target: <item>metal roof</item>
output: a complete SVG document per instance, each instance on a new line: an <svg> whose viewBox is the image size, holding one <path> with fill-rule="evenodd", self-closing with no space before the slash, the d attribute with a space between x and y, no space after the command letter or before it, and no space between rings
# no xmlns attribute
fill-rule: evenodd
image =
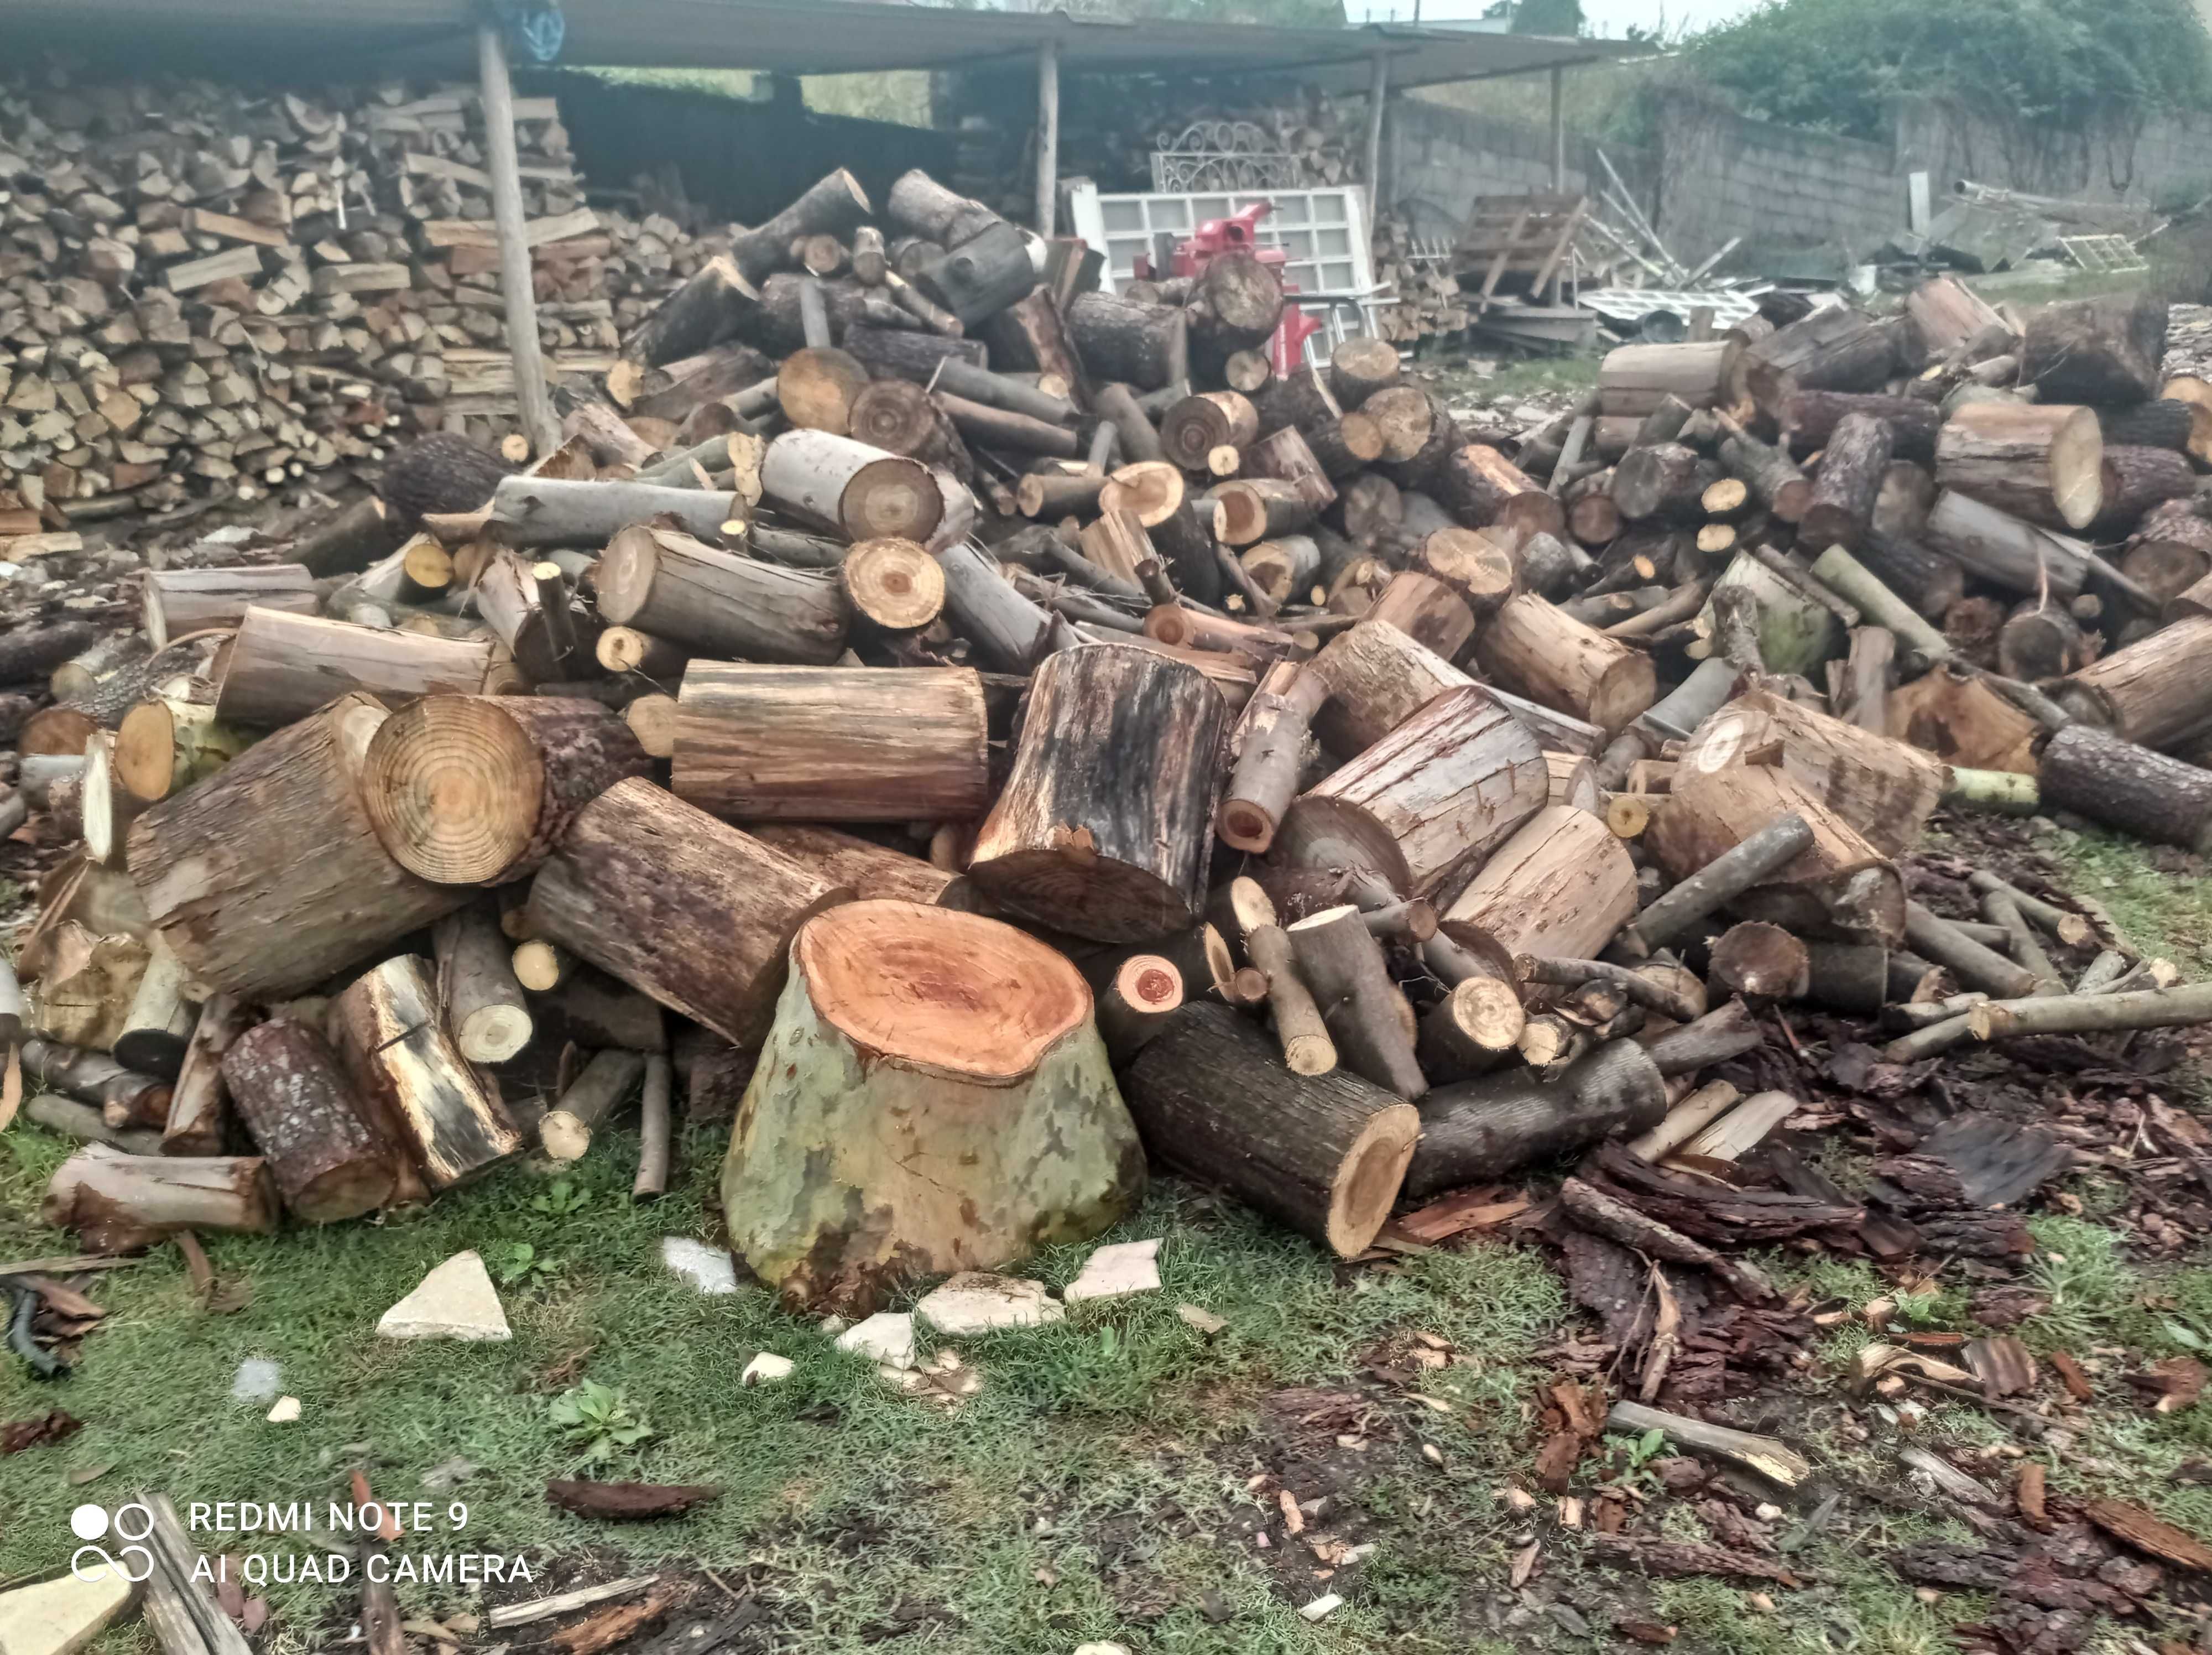
<svg viewBox="0 0 2212 1655"><path fill-rule="evenodd" d="M1064 74L1283 74L1346 91L1365 88L1374 57L1387 56L1394 86L1430 85L1606 61L1644 49L1619 43L1482 33L1388 24L1337 29L1113 20L840 0L566 0L562 66L731 68L810 74L974 68L1031 57L1044 41L1057 41ZM236 74L312 74L320 79L362 79L409 72L472 76L475 0L0 0L0 35L15 57L45 49L66 49L100 70L213 66Z"/></svg>

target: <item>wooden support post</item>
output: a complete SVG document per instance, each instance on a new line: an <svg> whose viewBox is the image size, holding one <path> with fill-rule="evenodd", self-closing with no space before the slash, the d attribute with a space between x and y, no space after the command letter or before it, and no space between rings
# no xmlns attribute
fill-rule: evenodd
<svg viewBox="0 0 2212 1655"><path fill-rule="evenodd" d="M550 453L562 442L560 423L554 412L540 350L531 253L526 240L525 216L514 129L514 101L504 41L497 26L485 25L478 28L480 75L495 221L498 234L507 335L523 429L538 456Z"/></svg>
<svg viewBox="0 0 2212 1655"><path fill-rule="evenodd" d="M1554 65L1550 71L1550 121L1552 168L1552 190L1554 194L1564 194L1565 187L1565 145L1564 116L1564 65Z"/></svg>
<svg viewBox="0 0 2212 1655"><path fill-rule="evenodd" d="M1364 157L1370 222L1373 222L1382 205L1381 172L1383 121L1389 87L1389 61L1386 55L1379 52L1373 57L1366 125Z"/></svg>
<svg viewBox="0 0 2212 1655"><path fill-rule="evenodd" d="M1055 227L1060 121L1059 52L1057 42L1048 40L1040 46L1038 58L1039 114L1039 142L1036 190L1035 227L1039 236L1052 238Z"/></svg>

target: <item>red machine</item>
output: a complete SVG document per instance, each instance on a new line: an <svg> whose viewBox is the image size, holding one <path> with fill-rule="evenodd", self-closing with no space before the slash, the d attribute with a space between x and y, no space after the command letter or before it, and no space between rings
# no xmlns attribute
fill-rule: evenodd
<svg viewBox="0 0 2212 1655"><path fill-rule="evenodd" d="M1274 210L1272 202L1259 202L1229 217L1205 221L1193 235L1174 245L1170 277L1195 277L1212 259L1229 252L1244 252L1280 273L1287 260L1283 249L1261 246L1256 237L1257 224ZM1303 362L1305 341L1322 326L1293 302L1285 307L1281 322L1267 344L1272 363L1278 375L1287 375ZM1150 257L1140 254L1135 261L1133 275L1143 280L1164 279ZM1296 285L1285 282L1285 293L1296 294Z"/></svg>

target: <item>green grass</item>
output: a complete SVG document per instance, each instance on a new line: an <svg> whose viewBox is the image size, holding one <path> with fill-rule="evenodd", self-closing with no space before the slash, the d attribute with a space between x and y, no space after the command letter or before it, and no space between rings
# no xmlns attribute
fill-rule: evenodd
<svg viewBox="0 0 2212 1655"><path fill-rule="evenodd" d="M2040 843L2065 871L2073 891L2105 904L2125 935L2154 955L2170 958L2191 981L2212 974L2212 880L2175 877L2175 855L2161 852L2147 853L2140 843L2099 828L2062 830Z"/></svg>

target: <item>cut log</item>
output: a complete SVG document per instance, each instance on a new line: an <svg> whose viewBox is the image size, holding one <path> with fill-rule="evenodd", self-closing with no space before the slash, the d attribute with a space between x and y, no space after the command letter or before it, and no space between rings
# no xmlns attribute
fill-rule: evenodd
<svg viewBox="0 0 2212 1655"><path fill-rule="evenodd" d="M543 697L427 696L384 721L371 741L361 780L363 805L384 846L403 867L425 879L445 885L499 885L526 877L544 861L580 811L618 780L649 774L652 763L623 720L594 702Z"/></svg>
<svg viewBox="0 0 2212 1655"><path fill-rule="evenodd" d="M511 950L491 904L479 902L439 920L433 932L439 998L447 1030L462 1056L475 1063L499 1063L519 1055L531 1042L535 1025L511 964Z"/></svg>
<svg viewBox="0 0 2212 1655"><path fill-rule="evenodd" d="M1593 724L1610 736L1648 709L1657 698L1656 672L1650 657L1577 621L1534 593L1523 593L1504 605L1482 629L1475 642L1475 653L1486 672L1529 698Z"/></svg>
<svg viewBox="0 0 2212 1655"><path fill-rule="evenodd" d="M1711 407L1731 399L1730 384L1744 349L1738 341L1724 339L1705 342L1623 345L1609 352L1600 365L1598 383L1599 412L1605 417L1644 418L1673 397L1692 410Z"/></svg>
<svg viewBox="0 0 2212 1655"><path fill-rule="evenodd" d="M2048 688L2050 695L2072 716L2106 729L2123 739L2154 748L2175 747L2212 730L2212 618L2188 617L2102 658Z"/></svg>
<svg viewBox="0 0 2212 1655"><path fill-rule="evenodd" d="M2007 770L2033 776L2037 766L2033 749L2042 733L2041 727L1978 676L1966 676L1940 670L1896 689L1891 694L1888 733L1957 766L1984 770Z"/></svg>
<svg viewBox="0 0 2212 1655"><path fill-rule="evenodd" d="M454 910L469 898L466 889L431 885L396 863L378 837L360 791L368 749L387 715L373 699L354 695L261 742L210 780L147 812L133 825L129 845L131 872L151 919L198 981L257 1002L303 992L380 947Z"/></svg>
<svg viewBox="0 0 2212 1655"><path fill-rule="evenodd" d="M1940 276L1922 283L1905 297L1905 308L1931 357L1948 357L1960 351L1978 336L2004 326L1998 312L1957 277Z"/></svg>
<svg viewBox="0 0 2212 1655"><path fill-rule="evenodd" d="M477 1176L520 1149L521 1137L496 1094L487 1090L447 1035L439 1008L431 965L419 957L403 955L388 959L356 979L331 1002L329 1019L332 1038L381 1134L404 1150L433 1194Z"/></svg>
<svg viewBox="0 0 2212 1655"><path fill-rule="evenodd" d="M2212 574L2212 524L2187 509L2179 507L2148 514L2129 541L2119 567L2123 575L2156 596L2175 600Z"/></svg>
<svg viewBox="0 0 2212 1655"><path fill-rule="evenodd" d="M1455 527L1435 530L1422 538L1411 557L1411 569L1431 576L1453 590L1475 616L1488 616L1514 594L1518 576L1514 556L1488 535Z"/></svg>
<svg viewBox="0 0 2212 1655"><path fill-rule="evenodd" d="M1285 1062L1294 1074L1325 1074L1337 1067L1338 1052L1325 1020L1297 965L1294 946L1278 923L1275 910L1263 888L1255 880L1241 877L1229 886L1230 904L1250 959L1267 979L1267 996Z"/></svg>
<svg viewBox="0 0 2212 1655"><path fill-rule="evenodd" d="M2097 519L2104 505L2103 439L2092 409L2065 405L1982 403L1960 406L1949 417L1938 438L1936 478L1942 487L2033 524L2053 529L2085 529Z"/></svg>
<svg viewBox="0 0 2212 1655"><path fill-rule="evenodd" d="M734 260L724 255L712 258L663 302L623 342L623 357L648 368L696 356L740 332L760 307L760 292Z"/></svg>
<svg viewBox="0 0 2212 1655"><path fill-rule="evenodd" d="M2168 450L2185 456L2199 426L2193 404L2179 399L2168 399L2125 406L2099 408L2099 419L2108 452L2115 447L2145 447Z"/></svg>
<svg viewBox="0 0 2212 1655"><path fill-rule="evenodd" d="M2212 773L2081 724L2057 733L2043 751L2040 772L2042 798L2047 805L2070 810L2091 820L2160 843L2175 844L2201 853L2212 849Z"/></svg>
<svg viewBox="0 0 2212 1655"><path fill-rule="evenodd" d="M720 1189L736 1251L790 1304L865 1315L909 1275L1003 1267L1043 1244L1084 1240L1121 1220L1142 1195L1145 1160L1115 1086L1083 979L1060 955L1011 928L978 916L901 903L868 901L835 910L804 927L792 949L792 975L734 1132Z"/></svg>
<svg viewBox="0 0 2212 1655"><path fill-rule="evenodd" d="M1181 308L1093 291L1078 295L1066 308L1066 335L1089 374L1096 380L1121 381L1141 391L1156 391L1189 378L1188 324Z"/></svg>
<svg viewBox="0 0 2212 1655"><path fill-rule="evenodd" d="M279 1201L264 1161L258 1157L172 1158L131 1156L102 1143L88 1144L58 1168L49 1183L39 1216L43 1223L75 1231L86 1248L102 1254L137 1251L181 1230L266 1234L276 1231Z"/></svg>
<svg viewBox="0 0 2212 1655"><path fill-rule="evenodd" d="M847 236L868 218L873 210L864 190L852 173L840 167L811 186L787 207L757 227L739 232L731 240L731 258L747 278L756 282L789 265L793 242L815 235ZM908 223L899 212L900 191L908 179L899 180L887 205L895 222ZM906 176L929 184L926 175L916 173Z"/></svg>
<svg viewBox="0 0 2212 1655"><path fill-rule="evenodd" d="M1835 428L1822 459L1812 500L1800 525L1800 533L1808 545L1822 549L1837 544L1856 551L1870 529L1874 509L1893 451L1893 430L1887 422L1863 412L1847 415Z"/></svg>
<svg viewBox="0 0 2212 1655"><path fill-rule="evenodd" d="M1396 891L1425 897L1485 858L1547 802L1550 774L1536 738L1486 690L1471 685L1441 694L1291 806L1279 834L1282 856L1302 865L1364 867L1382 873Z"/></svg>
<svg viewBox="0 0 2212 1655"><path fill-rule="evenodd" d="M1708 974L1715 997L1736 995L1756 1004L1802 998L1811 989L1811 958L1807 945L1782 928L1760 922L1747 922L1734 926L1711 946Z"/></svg>
<svg viewBox="0 0 2212 1655"><path fill-rule="evenodd" d="M1259 417L1251 402L1234 391L1201 392L1179 400L1161 419L1158 434L1164 458L1188 472L1222 474L1212 462L1217 451L1224 447L1242 450L1259 440Z"/></svg>
<svg viewBox="0 0 2212 1655"><path fill-rule="evenodd" d="M1863 617L1894 639L1893 653L1900 652L1909 670L1923 671L1947 660L1953 651L1947 637L1841 545L1828 547L1813 564L1811 575L1861 611ZM1855 629L1854 638L1869 629Z"/></svg>
<svg viewBox="0 0 2212 1655"><path fill-rule="evenodd" d="M200 1013L173 1088L161 1138L161 1153L173 1155L206 1155L222 1153L229 1106L221 1067L231 1044L249 1025L247 1011L234 996L218 993L210 997Z"/></svg>
<svg viewBox="0 0 2212 1655"><path fill-rule="evenodd" d="M1318 513L1295 485L1261 478L1229 482L1214 491L1217 533L1223 544L1233 547L1247 546L1297 532L1312 524Z"/></svg>
<svg viewBox="0 0 2212 1655"><path fill-rule="evenodd" d="M756 1042L766 1025L782 979L785 949L799 926L817 911L850 897L799 863L639 779L618 783L583 810L532 885L528 915L532 930L738 1044Z"/></svg>
<svg viewBox="0 0 2212 1655"><path fill-rule="evenodd" d="M32 1085L97 1105L112 1123L164 1124L173 1100L173 1087L156 1078L128 1070L105 1053L84 1050L34 1036L22 1041L21 1054L24 1074Z"/></svg>
<svg viewBox="0 0 2212 1655"><path fill-rule="evenodd" d="M791 431L770 442L762 471L763 496L817 526L840 532L853 541L896 537L928 545L945 515L945 497L929 468L916 460L889 453L854 440L821 431Z"/></svg>
<svg viewBox="0 0 2212 1655"><path fill-rule="evenodd" d="M1785 815L1802 814L1813 832L1812 843L1798 855L1730 901L1738 917L1769 920L1800 934L1825 932L1844 940L1896 944L1905 934L1905 897L1899 870L1849 824L1828 809L1807 786L1778 769L1741 764L1704 774L1680 774L1641 843L1671 878L1684 880Z"/></svg>
<svg viewBox="0 0 2212 1655"><path fill-rule="evenodd" d="M1242 458L1245 474L1290 484L1316 513L1325 511L1338 499L1335 488L1304 435L1294 427L1287 427L1247 446Z"/></svg>
<svg viewBox="0 0 2212 1655"><path fill-rule="evenodd" d="M2034 595L2045 589L2069 600L2081 593L2092 556L2082 543L2025 520L1968 493L1947 489L1932 508L1924 531L1929 546L1954 560L1967 573L2021 595Z"/></svg>
<svg viewBox="0 0 2212 1655"><path fill-rule="evenodd" d="M1637 912L1637 871L1626 849L1601 818L1571 807L1548 806L1531 817L1491 856L1445 912L1446 922L1479 928L1512 957L1525 954L1587 958L1596 957Z"/></svg>
<svg viewBox="0 0 2212 1655"><path fill-rule="evenodd" d="M223 723L266 729L291 724L347 694L359 691L396 701L435 693L478 694L487 686L498 645L489 636L464 640L425 636L256 607L247 611L237 632L222 648L216 662L216 717Z"/></svg>
<svg viewBox="0 0 2212 1655"><path fill-rule="evenodd" d="M1186 928L1200 916L1218 752L1226 732L1227 706L1202 675L1153 653L1128 646L1101 644L1065 651L1047 660L1032 680L1027 715L1009 778L977 837L969 877L1011 910L1097 941L1135 941Z"/></svg>
<svg viewBox="0 0 2212 1655"><path fill-rule="evenodd" d="M1942 415L1934 404L1909 398L1805 390L1788 398L1778 412L1786 448L1802 459L1829 447L1843 421L1854 414L1872 417L1889 427L1894 457L1925 465L1933 465Z"/></svg>
<svg viewBox="0 0 2212 1655"><path fill-rule="evenodd" d="M2087 663L2089 651L2079 625L2066 610L2022 602L2008 618L1998 636L1998 669L2007 676L2030 683L2061 677Z"/></svg>
<svg viewBox="0 0 2212 1655"><path fill-rule="evenodd" d="M502 481L495 497L494 524L507 544L516 547L565 546L600 547L627 525L667 516L694 537L712 538L724 535L726 525L744 520L748 507L735 493L710 492L695 488L665 488L638 483L561 481L543 478L512 477ZM846 441L815 433L805 435L827 441Z"/></svg>
<svg viewBox="0 0 2212 1655"><path fill-rule="evenodd" d="M213 705L169 699L153 699L140 703L125 715L112 745L112 779L137 806L154 804L215 773L251 744L250 735L217 722Z"/></svg>
<svg viewBox="0 0 2212 1655"><path fill-rule="evenodd" d="M1422 1103L1422 1136L1407 1175L1405 1196L1417 1202L1459 1185L1491 1182L1615 1135L1646 1133L1667 1116L1668 1093L1664 1078L1646 1052L1630 1040L1605 1043L1549 1080L1531 1069L1515 1070L1435 1090Z"/></svg>
<svg viewBox="0 0 2212 1655"><path fill-rule="evenodd" d="M1370 747L1443 691L1474 683L1469 676L1388 622L1364 620L1329 642L1306 669L1317 680L1327 697L1314 719L1315 732L1331 751L1346 758Z"/></svg>
<svg viewBox="0 0 2212 1655"><path fill-rule="evenodd" d="M963 885L959 876L919 857L908 855L832 828L767 822L752 831L760 841L811 869L830 885L851 888L859 900L888 899L956 907Z"/></svg>
<svg viewBox="0 0 2212 1655"><path fill-rule="evenodd" d="M358 1096L337 1056L320 1034L304 1024L282 1016L239 1035L222 1061L222 1079L291 1215L305 1223L325 1224L356 1217L389 1203L397 1187L392 1147L367 1123L365 1102Z"/></svg>
<svg viewBox="0 0 2212 1655"><path fill-rule="evenodd" d="M538 1136L550 1159L564 1164L580 1159L590 1147L593 1134L636 1089L645 1070L645 1054L623 1050L604 1050L597 1052L562 1091L554 1106L539 1123Z"/></svg>
<svg viewBox="0 0 2212 1655"><path fill-rule="evenodd" d="M697 660L687 672L679 697L672 788L678 796L714 814L733 819L839 822L974 819L990 804L985 697L979 674L967 669L870 669L769 666Z"/></svg>
<svg viewBox="0 0 2212 1655"><path fill-rule="evenodd" d="M2123 538L2154 508L2168 502L2191 502L2197 488L2197 472L2185 456L2166 448L2118 445L2107 437L2104 451L2104 485L2102 509L2089 532L2099 541Z"/></svg>
<svg viewBox="0 0 2212 1655"><path fill-rule="evenodd" d="M594 575L599 613L612 624L630 626L701 652L803 665L827 665L844 652L851 611L835 578L717 551L678 531L640 523L613 536Z"/></svg>
<svg viewBox="0 0 2212 1655"><path fill-rule="evenodd" d="M904 329L891 329L857 324L846 326L842 338L842 350L862 363L874 378L893 377L922 386L931 383L943 363L954 361L982 371L988 358L985 347L980 341Z"/></svg>
<svg viewBox="0 0 2212 1655"><path fill-rule="evenodd" d="M1181 1009L1124 1077L1128 1104L1149 1153L1164 1164L1214 1185L1347 1259L1363 1252L1378 1232L1398 1195L1421 1124L1416 1109L1350 1073L1295 1075L1278 1062L1273 1043L1250 1023L1225 1008L1196 1003Z"/></svg>
<svg viewBox="0 0 2212 1655"><path fill-rule="evenodd" d="M2021 350L2022 382L2033 384L2045 403L2136 404L2158 397L2162 386L2169 307L2162 298L2145 292L2047 304L2029 313Z"/></svg>
<svg viewBox="0 0 2212 1655"><path fill-rule="evenodd" d="M934 555L945 580L946 606L962 632L975 647L988 664L1002 671L1026 675L1044 655L1058 647L1066 634L1066 624L1021 594L1001 575L998 563L974 543L962 542L947 546Z"/></svg>
<svg viewBox="0 0 2212 1655"><path fill-rule="evenodd" d="M1414 1026L1399 992L1390 980L1382 947L1353 906L1329 908L1290 926L1286 931L1300 975L1321 1011L1341 1064L1370 1082L1407 1099L1419 1098L1428 1088L1414 1050Z"/></svg>
<svg viewBox="0 0 2212 1655"><path fill-rule="evenodd" d="M1702 518L1702 496L1710 479L1702 468L1701 458L1694 450L1676 443L1664 443L1632 451L1616 467L1611 497L1622 516L1629 521L1695 522Z"/></svg>
<svg viewBox="0 0 2212 1655"><path fill-rule="evenodd" d="M1917 843L1946 786L1945 764L1917 748L1761 690L1742 697L1703 723L1683 752L1676 782L1686 775L1709 775L1734 766L1760 762L1779 745L1781 767L1887 856L1898 857Z"/></svg>
<svg viewBox="0 0 2212 1655"><path fill-rule="evenodd" d="M1226 844L1257 855L1267 852L1297 793L1309 741L1310 719L1328 691L1319 674L1302 672L1285 691L1257 691L1245 709L1242 728L1243 745L1215 818L1216 831Z"/></svg>
<svg viewBox="0 0 2212 1655"><path fill-rule="evenodd" d="M302 564L292 563L250 567L147 571L143 580L142 624L153 649L163 648L173 638L218 628L234 628L252 605L303 614L315 614L320 605L313 575Z"/></svg>
<svg viewBox="0 0 2212 1655"><path fill-rule="evenodd" d="M1519 540L1538 532L1557 536L1566 532L1565 514L1560 502L1531 480L1493 447L1469 442L1449 453L1436 476L1436 496L1463 526L1473 528L1500 527Z"/></svg>
<svg viewBox="0 0 2212 1655"><path fill-rule="evenodd" d="M472 513L489 504L500 483L512 474L512 467L500 457L458 435L435 430L398 450L385 465L380 487L383 498L391 507L404 534L415 533L425 515Z"/></svg>
<svg viewBox="0 0 2212 1655"><path fill-rule="evenodd" d="M1736 381L1770 416L1780 410L1795 393L1813 389L1859 392L1880 391L1899 370L1898 328L1844 305L1814 312L1747 347L1741 358Z"/></svg>
<svg viewBox="0 0 2212 1655"><path fill-rule="evenodd" d="M1775 519L1787 524L1797 524L1811 504L1814 487L1784 452L1764 443L1730 425L1717 450L1717 459L1729 474L1746 482L1757 502Z"/></svg>
<svg viewBox="0 0 2212 1655"><path fill-rule="evenodd" d="M196 1008L186 999L189 984L185 968L169 945L157 934L152 940L149 957L112 1048L117 1061L132 1070L173 1081L179 1073L197 1019Z"/></svg>

